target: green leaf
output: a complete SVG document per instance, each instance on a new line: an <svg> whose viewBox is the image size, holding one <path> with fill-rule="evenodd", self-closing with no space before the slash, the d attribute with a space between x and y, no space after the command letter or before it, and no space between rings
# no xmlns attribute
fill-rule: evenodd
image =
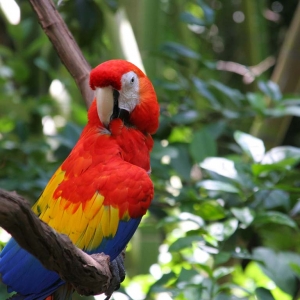
<svg viewBox="0 0 300 300"><path fill-rule="evenodd" d="M233 103L237 106L241 106L241 102L244 98L243 94L238 90L237 89L233 89L225 85L220 82L215 80L212 80L208 83L210 83L210 85L219 91L221 95L225 96L226 99Z"/></svg>
<svg viewBox="0 0 300 300"><path fill-rule="evenodd" d="M191 160L188 152L188 148L187 144L183 144L176 143L171 145L176 148L178 152L178 156L172 158L170 163L171 165L177 172L180 176L181 177L187 181L189 181L191 176L190 177L192 166Z"/></svg>
<svg viewBox="0 0 300 300"><path fill-rule="evenodd" d="M181 44L173 42L167 42L163 44L162 49L166 54L175 54L176 56L180 56L194 59L199 60L201 57L199 53L197 53L189 48L184 46Z"/></svg>
<svg viewBox="0 0 300 300"><path fill-rule="evenodd" d="M270 172L277 171L282 171L286 170L286 166L285 168L282 164L252 164L251 167L252 171L254 176L265 176L269 174Z"/></svg>
<svg viewBox="0 0 300 300"><path fill-rule="evenodd" d="M260 287L255 289L255 294L257 298L257 300L275 300L275 299L271 293L270 290Z"/></svg>
<svg viewBox="0 0 300 300"><path fill-rule="evenodd" d="M295 295L297 288L297 281L294 273L290 268L289 264L294 258L290 256L287 252L276 252L270 249L262 247L253 249L253 254L256 260L260 261L259 266L266 275L281 289L285 292L291 295Z"/></svg>
<svg viewBox="0 0 300 300"><path fill-rule="evenodd" d="M234 193L239 193L239 190L234 186L228 183L220 181L214 180L204 180L197 183L197 187L201 187L206 189L208 190L212 190L225 192Z"/></svg>
<svg viewBox="0 0 300 300"><path fill-rule="evenodd" d="M172 118L171 120L177 124L180 125L191 124L198 120L199 118L199 113L195 110L190 110L183 112L179 113Z"/></svg>
<svg viewBox="0 0 300 300"><path fill-rule="evenodd" d="M257 93L248 93L247 92L246 97L252 108L260 112L264 112L265 108L266 110L267 104L266 106L265 96L261 94Z"/></svg>
<svg viewBox="0 0 300 300"><path fill-rule="evenodd" d="M217 296L212 299L215 300L241 300L241 298L237 298L236 296L232 295L230 295L222 293L219 293L216 295ZM243 298L242 298L243 300L245 299Z"/></svg>
<svg viewBox="0 0 300 300"><path fill-rule="evenodd" d="M45 59L42 57L38 57L36 58L35 58L34 62L36 66L42 70L46 71L47 73L51 68L49 64L46 59Z"/></svg>
<svg viewBox="0 0 300 300"><path fill-rule="evenodd" d="M265 151L265 149L263 141L259 139L248 134L244 133L240 131L236 131L234 134L234 137L236 141L247 155L251 157L255 162L257 162L261 161L264 155Z"/></svg>
<svg viewBox="0 0 300 300"><path fill-rule="evenodd" d="M257 214L253 222L254 225L258 225L258 226L270 223L274 223L288 226L293 228L297 228L297 224L287 215L276 211L270 211L266 212L262 212L258 213Z"/></svg>
<svg viewBox="0 0 300 300"><path fill-rule="evenodd" d="M290 198L288 193L284 191L280 190L260 190L256 193L255 194L255 198L259 203L263 203L263 205L267 210L272 209L276 207L283 207L287 210L289 210L290 206Z"/></svg>
<svg viewBox="0 0 300 300"><path fill-rule="evenodd" d="M211 23L213 23L215 14L215 11L208 5L207 5L205 1L201 0L196 0L196 2L201 8L203 10L206 22L210 24Z"/></svg>
<svg viewBox="0 0 300 300"><path fill-rule="evenodd" d="M212 92L209 90L207 84L203 81L196 77L193 77L192 80L197 91L202 96L209 101L209 103L214 109L219 110L221 109L221 106L219 102Z"/></svg>
<svg viewBox="0 0 300 300"><path fill-rule="evenodd" d="M231 208L231 211L234 216L241 222L247 226L249 226L252 222L253 221L255 216L255 212L249 208L247 207L243 207L245 208Z"/></svg>
<svg viewBox="0 0 300 300"><path fill-rule="evenodd" d="M170 245L169 250L171 252L173 252L181 250L185 248L191 247L192 243L194 242L198 242L203 240L203 238L199 236L186 236L188 237L183 237L178 239L172 244Z"/></svg>
<svg viewBox="0 0 300 300"><path fill-rule="evenodd" d="M214 256L214 264L217 265L226 263L232 256L230 253L231 252L226 252L222 251L218 253Z"/></svg>
<svg viewBox="0 0 300 300"><path fill-rule="evenodd" d="M299 264L295 263L290 263L290 266L293 271L294 271L298 278L300 278L300 268Z"/></svg>
<svg viewBox="0 0 300 300"><path fill-rule="evenodd" d="M171 158L177 158L179 154L178 155L178 150L176 147L170 146L163 147L160 143L156 142L154 145L153 150L151 154L153 158L160 159L164 156L168 156Z"/></svg>
<svg viewBox="0 0 300 300"><path fill-rule="evenodd" d="M200 204L199 209L199 215L205 220L218 220L224 218L226 215L224 208L216 201L214 200L208 200L210 201L205 201Z"/></svg>
<svg viewBox="0 0 300 300"><path fill-rule="evenodd" d="M204 128L200 130L199 130L194 133L192 141L190 145L190 152L195 161L199 162L203 161L206 157L213 156L215 156L217 152L217 148L215 139L213 138L205 128Z"/></svg>
<svg viewBox="0 0 300 300"><path fill-rule="evenodd" d="M258 86L261 91L272 99L276 101L278 101L282 99L282 95L279 87L275 82L271 81L263 82L264 81L259 81L258 84Z"/></svg>
<svg viewBox="0 0 300 300"><path fill-rule="evenodd" d="M180 16L180 20L188 24L192 24L201 26L205 26L206 24L203 20L195 16L188 12L182 12Z"/></svg>
<svg viewBox="0 0 300 300"><path fill-rule="evenodd" d="M162 274L164 275L152 285L150 289L153 292L161 292L166 290L166 288L164 286L168 285L171 281L174 281L177 277L177 275L172 271L166 274Z"/></svg>

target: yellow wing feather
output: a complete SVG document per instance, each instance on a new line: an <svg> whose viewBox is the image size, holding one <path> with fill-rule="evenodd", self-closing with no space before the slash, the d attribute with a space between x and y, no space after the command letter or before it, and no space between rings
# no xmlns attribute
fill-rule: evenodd
<svg viewBox="0 0 300 300"><path fill-rule="evenodd" d="M129 208L128 204L120 205L120 208L113 205L105 205L105 198L98 190L91 196L89 200L74 202L70 199L63 198L62 194L55 190L66 180L64 172L60 167L55 173L39 199L33 207L33 211L40 217L40 219L47 223L58 232L69 236L72 242L80 248L88 251L96 249L101 243L104 238L111 238L116 235L119 225L120 220L128 221L130 218L128 210ZM126 199L128 192L126 188L123 190L115 190L115 197ZM114 180L122 182L119 177ZM76 186L74 186L74 193L76 193ZM148 176L145 172L145 177L148 178Z"/></svg>
<svg viewBox="0 0 300 300"><path fill-rule="evenodd" d="M104 198L100 193L96 192L91 199L84 204L84 209L82 203L68 203L67 200L60 197L54 200L52 196L50 200L46 201L47 197L44 194L50 190L46 188L43 194L33 208L36 213L40 213L40 219L47 223L58 232L68 235L72 242L81 249L90 250L99 246L104 236L105 237L112 237L116 234L119 223L119 209L103 205ZM60 180L56 180L57 184Z"/></svg>

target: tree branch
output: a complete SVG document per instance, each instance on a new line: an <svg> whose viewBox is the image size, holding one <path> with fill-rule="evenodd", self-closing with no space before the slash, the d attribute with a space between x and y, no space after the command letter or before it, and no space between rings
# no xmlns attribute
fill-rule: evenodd
<svg viewBox="0 0 300 300"><path fill-rule="evenodd" d="M93 92L89 86L89 75L91 68L85 59L82 53L67 26L56 9L52 0L29 0L33 9L36 13L40 24L45 33L51 41L61 60L75 81L82 95L87 107L89 107L93 99Z"/></svg>
<svg viewBox="0 0 300 300"><path fill-rule="evenodd" d="M57 272L62 279L73 286L76 291L82 295L92 295L104 293L112 294L109 290L112 277L109 266L109 256L103 254L89 255L76 247L73 244L67 236L59 234L46 224L39 219L32 211L28 202L23 198L14 192L10 192L0 189L0 225L12 235L19 245L33 255L48 269Z"/></svg>
<svg viewBox="0 0 300 300"><path fill-rule="evenodd" d="M123 264L124 257L121 255L116 259L117 263L110 264L109 256L102 254L89 255L74 246L70 239L65 235L61 235L39 219L32 211L27 201L17 194L0 189L0 225L12 235L19 245L34 256L48 269L57 272L62 279L74 287L77 292L82 295L93 295L105 293L108 299L125 275ZM63 63L75 81L80 90L86 105L88 109L93 99L93 92L89 86L89 79L90 67L65 23L56 9L52 0L29 0L32 7L36 13L41 26L53 45Z"/></svg>

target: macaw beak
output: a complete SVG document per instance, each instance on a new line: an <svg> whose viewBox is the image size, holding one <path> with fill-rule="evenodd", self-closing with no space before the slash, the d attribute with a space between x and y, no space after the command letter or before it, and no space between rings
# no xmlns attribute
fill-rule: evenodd
<svg viewBox="0 0 300 300"><path fill-rule="evenodd" d="M111 120L118 118L122 119L124 123L128 123L129 121L129 113L127 110L119 108L119 103L118 99L120 94L118 90L114 89L110 86L102 88L96 88L95 93L96 100L97 104L97 110L99 118L104 126L107 128Z"/></svg>

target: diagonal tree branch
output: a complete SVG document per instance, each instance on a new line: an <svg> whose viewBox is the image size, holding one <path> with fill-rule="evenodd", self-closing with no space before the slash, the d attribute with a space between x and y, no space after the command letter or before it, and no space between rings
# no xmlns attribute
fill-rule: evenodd
<svg viewBox="0 0 300 300"><path fill-rule="evenodd" d="M32 254L48 269L57 272L61 278L73 286L76 291L82 295L93 295L103 293L107 293L109 288L112 277L109 266L109 257L103 254L89 255L77 248L73 244L67 236L59 234L46 224L39 219L32 211L29 204L25 199L13 192L8 192L0 188L0 226L6 230L13 236L20 246Z"/></svg>
<svg viewBox="0 0 300 300"><path fill-rule="evenodd" d="M52 0L29 0L30 3L33 9L36 13L40 24L45 33L51 41L61 60L75 81L82 95L87 107L89 107L93 99L93 92L89 86L89 75L91 68L90 66L84 57L73 36L67 27L67 26L58 12Z"/></svg>
<svg viewBox="0 0 300 300"><path fill-rule="evenodd" d="M6 230L13 236L20 246L32 254L48 269L57 272L63 280L72 285L77 292L82 295L93 295L105 293L109 298L122 279L125 274L123 267L123 254L120 255L121 265L120 273L116 276L114 264L110 264L109 256L102 254L89 255L74 246L70 239L67 236L59 234L45 223L40 220L32 211L27 201L17 194L0 189L0 226ZM81 92L81 93L88 109L93 99L93 92L89 86L89 79L90 67L65 23L57 11L52 0L29 0L33 9L36 13L41 26L53 45L62 61L73 78ZM112 270L115 274L110 274Z"/></svg>

